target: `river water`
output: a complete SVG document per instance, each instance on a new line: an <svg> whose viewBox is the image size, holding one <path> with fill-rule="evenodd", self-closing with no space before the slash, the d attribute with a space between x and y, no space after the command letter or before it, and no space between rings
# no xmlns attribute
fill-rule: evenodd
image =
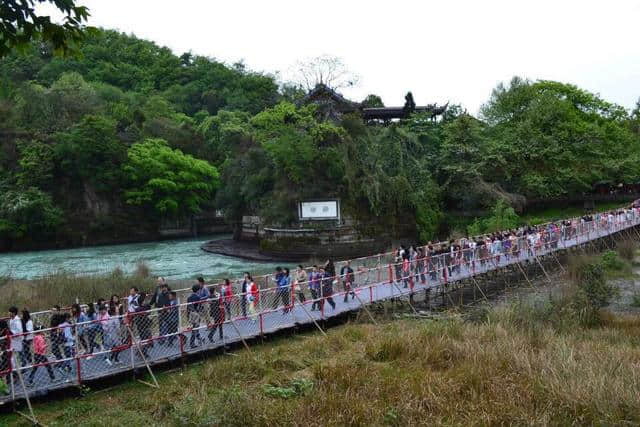
<svg viewBox="0 0 640 427"><path fill-rule="evenodd" d="M209 240L226 238L230 236L217 236L187 239L69 249L0 254L0 275L7 276L17 279L32 279L62 270L66 272L82 274L97 274L110 272L119 267L126 272L133 272L138 261L144 261L149 267L153 275L165 276L174 279L188 279L202 275L208 277L238 277L246 270L255 274L271 272L277 264L251 261L208 253L201 250L200 245Z"/></svg>

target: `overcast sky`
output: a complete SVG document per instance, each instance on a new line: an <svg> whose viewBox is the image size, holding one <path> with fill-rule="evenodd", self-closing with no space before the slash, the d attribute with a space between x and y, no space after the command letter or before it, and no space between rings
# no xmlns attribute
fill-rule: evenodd
<svg viewBox="0 0 640 427"><path fill-rule="evenodd" d="M188 51L230 63L241 60L252 69L272 73L281 71L285 76L297 60L324 54L339 56L360 79L358 87L343 91L346 96L360 101L368 92L380 95L386 105L403 105L406 91L411 90L417 104L449 101L461 104L474 114L487 99L496 84L517 75L534 79L550 79L572 83L628 108L632 108L640 94L640 2L612 0L460 1L347 0L299 1L193 0L77 0L91 10L90 25L120 30L168 47L178 54Z"/></svg>

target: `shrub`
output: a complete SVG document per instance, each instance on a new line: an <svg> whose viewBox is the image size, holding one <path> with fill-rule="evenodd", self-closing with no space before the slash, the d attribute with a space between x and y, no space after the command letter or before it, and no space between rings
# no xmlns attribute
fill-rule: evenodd
<svg viewBox="0 0 640 427"><path fill-rule="evenodd" d="M287 386L279 386L268 384L263 385L263 390L264 394L270 397L273 397L286 399L298 396L304 396L311 392L313 389L314 384L312 380L304 378L291 380Z"/></svg>
<svg viewBox="0 0 640 427"><path fill-rule="evenodd" d="M473 236L489 232L512 229L518 225L519 217L511 206L509 206L504 200L499 199L491 210L491 215L483 219L476 218L472 224L467 227L467 231L469 235Z"/></svg>
<svg viewBox="0 0 640 427"><path fill-rule="evenodd" d="M585 264L580 272L580 279L578 283L578 291L573 295L572 305L582 323L588 326L599 324L601 320L600 314L600 310L604 307L608 305L611 299L615 294L616 289L608 283L605 277L605 262L593 262Z"/></svg>
<svg viewBox="0 0 640 427"><path fill-rule="evenodd" d="M624 263L620 259L615 251L611 250L606 250L601 257L601 263L605 270L616 270L624 268Z"/></svg>

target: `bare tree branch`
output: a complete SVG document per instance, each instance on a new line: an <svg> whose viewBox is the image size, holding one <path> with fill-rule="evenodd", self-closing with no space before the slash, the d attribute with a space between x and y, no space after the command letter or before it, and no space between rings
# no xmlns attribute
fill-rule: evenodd
<svg viewBox="0 0 640 427"><path fill-rule="evenodd" d="M293 82L309 90L313 89L318 84L324 84L334 90L348 87L352 87L357 84L359 77L348 70L342 59L334 56L326 55L322 55L317 57L297 62L296 65L297 73L293 78Z"/></svg>

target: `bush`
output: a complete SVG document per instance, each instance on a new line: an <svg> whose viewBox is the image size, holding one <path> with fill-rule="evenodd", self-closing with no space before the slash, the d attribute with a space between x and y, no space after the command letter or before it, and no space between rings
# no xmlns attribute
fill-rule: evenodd
<svg viewBox="0 0 640 427"><path fill-rule="evenodd" d="M304 396L310 393L313 389L314 384L312 380L304 378L299 379L294 379L286 386L279 386L268 384L263 384L263 390L264 394L270 397L286 399L298 396Z"/></svg>
<svg viewBox="0 0 640 427"><path fill-rule="evenodd" d="M600 314L600 310L609 304L611 299L616 294L616 289L608 283L605 277L605 264L603 256L603 261L587 263L582 267L579 275L578 290L573 296L572 305L580 320L584 325L591 326L600 323L601 319Z"/></svg>
<svg viewBox="0 0 640 427"><path fill-rule="evenodd" d="M491 214L488 218L480 219L476 218L472 224L467 227L467 231L469 235L473 236L502 230L506 230L514 228L518 225L519 217L511 206L509 206L504 200L499 199L491 210Z"/></svg>

